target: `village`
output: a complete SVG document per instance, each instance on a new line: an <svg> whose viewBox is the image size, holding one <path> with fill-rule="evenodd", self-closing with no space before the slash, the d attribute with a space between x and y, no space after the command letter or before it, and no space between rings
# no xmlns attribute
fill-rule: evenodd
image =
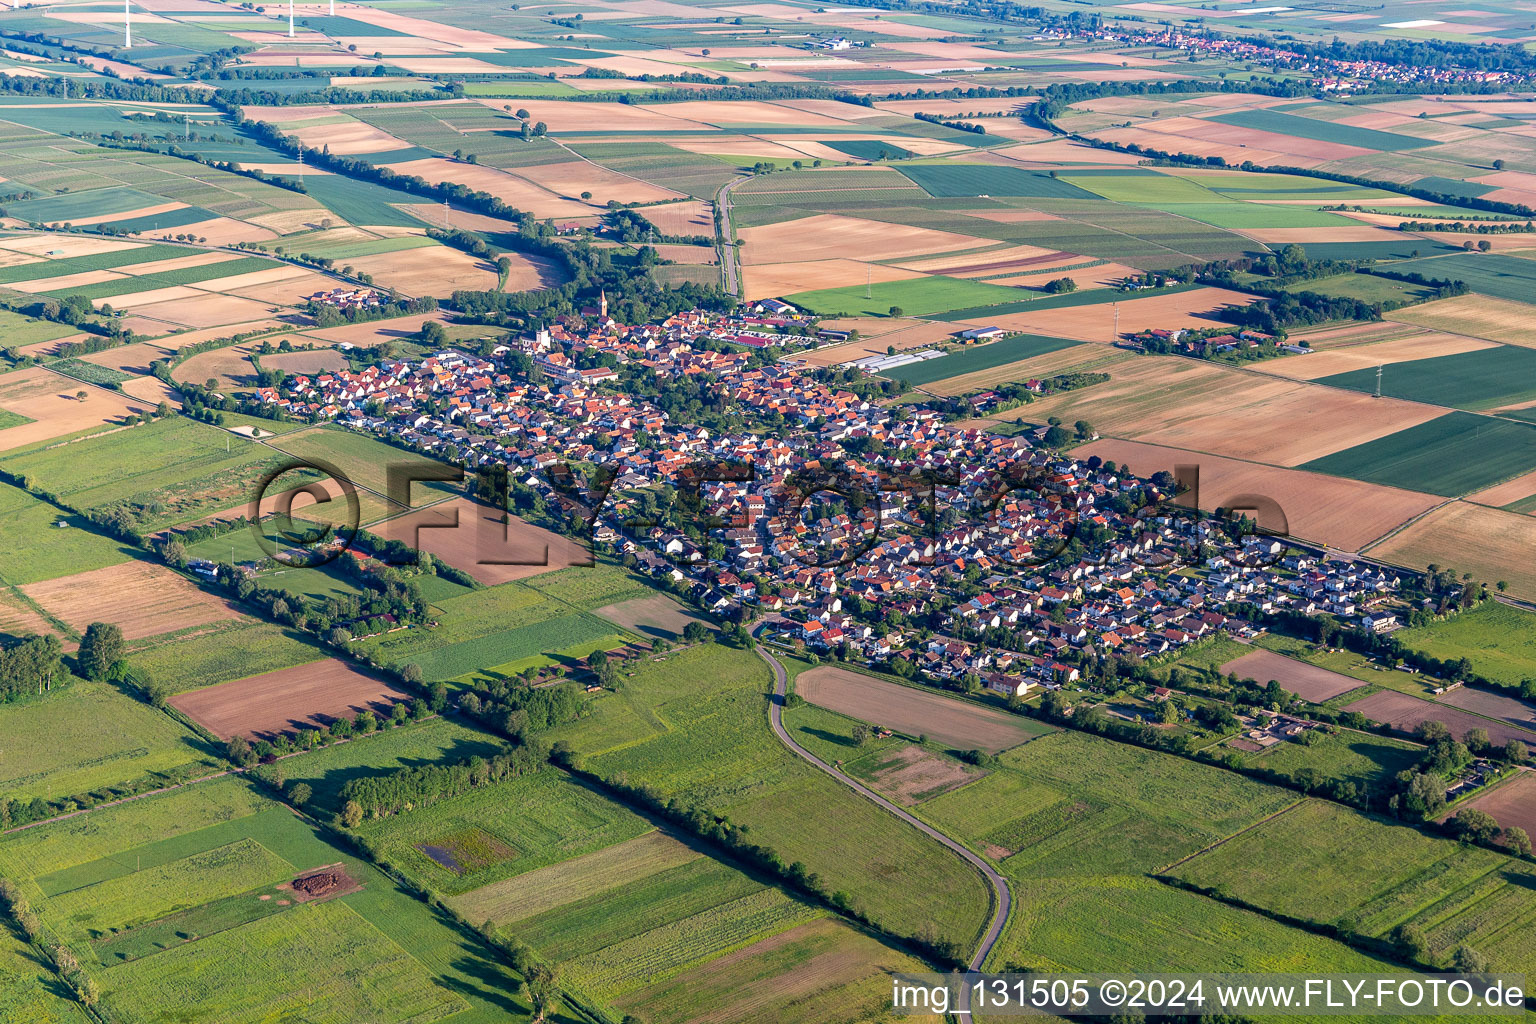
<svg viewBox="0 0 1536 1024"><path fill-rule="evenodd" d="M491 347L488 358L448 348L418 361L384 360L360 369L291 378L259 396L290 415L345 424L476 472L503 465L515 488L569 514L569 528L727 621L764 619L770 632L816 652L888 665L897 673L959 688L985 688L1013 697L1077 682L1085 658L1161 659L1219 635L1251 637L1255 630L1234 608L1332 615L1378 633L1400 624L1391 606L1402 582L1396 570L1318 557L1274 537L1250 536L1235 544L1216 524L1180 506L1167 473L1144 481L1102 462L947 423L942 413L920 404L890 407L820 380L824 372L770 351L805 344L809 321L780 303L732 320L695 309L646 326L619 326L602 309ZM748 426L728 432L676 421L632 385L642 379L711 393ZM570 464L593 464L613 476L606 500L593 509L554 485L547 470ZM702 513L657 497L696 488Z"/></svg>

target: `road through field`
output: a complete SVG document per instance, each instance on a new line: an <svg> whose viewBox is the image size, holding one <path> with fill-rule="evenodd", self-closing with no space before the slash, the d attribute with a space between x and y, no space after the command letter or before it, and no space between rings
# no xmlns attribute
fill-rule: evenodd
<svg viewBox="0 0 1536 1024"><path fill-rule="evenodd" d="M976 951L967 964L967 969L974 972L980 969L999 937L1011 909L1011 894L1007 881L988 863L968 848L935 829L877 793L829 765L801 746L787 733L780 720L787 689L787 674L782 664L760 644L755 649L772 669L775 677L775 700L770 703L770 723L778 739L799 756L847 786L955 852L972 865L987 879L994 892L994 913ZM962 986L957 1012L964 1015L969 1014L969 989Z"/></svg>
<svg viewBox="0 0 1536 1024"><path fill-rule="evenodd" d="M728 294L739 295L737 263L737 251L730 222L730 193L732 189L746 181L752 180L751 174L731 180L724 184L716 195L717 233L721 250L721 263L724 291Z"/></svg>

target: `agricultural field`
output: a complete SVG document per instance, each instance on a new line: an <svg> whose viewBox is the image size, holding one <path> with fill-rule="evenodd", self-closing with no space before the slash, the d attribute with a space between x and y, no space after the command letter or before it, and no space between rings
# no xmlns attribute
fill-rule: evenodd
<svg viewBox="0 0 1536 1024"><path fill-rule="evenodd" d="M1536 427L1462 412L1453 412L1369 442L1341 450L1300 465L1302 469L1446 496L1464 494L1536 468Z"/></svg>
<svg viewBox="0 0 1536 1024"><path fill-rule="evenodd" d="M1536 401L1536 386L1530 383L1536 372L1536 350L1513 346L1496 346L1463 353L1395 363L1380 376L1380 393L1397 398L1471 410L1490 410L1503 406ZM1314 379L1318 383L1375 394L1378 379L1375 368L1363 369Z"/></svg>
<svg viewBox="0 0 1536 1024"><path fill-rule="evenodd" d="M201 784L8 837L0 846L0 863L33 894L41 916L100 982L103 1004L129 1020L151 1019L166 1006L193 1008L201 1021L246 1021L251 1006L389 1021L461 1015L466 1022L516 1011L517 981L482 947L452 928L370 866L338 847L322 830L256 794L236 779ZM345 970L353 956L370 965L366 980ZM320 991L310 987L316 969L333 974Z"/></svg>
<svg viewBox="0 0 1536 1024"><path fill-rule="evenodd" d="M176 416L129 429L109 433L78 444L0 457L0 469L26 478L30 486L45 489L81 509L124 509L144 528L155 528L195 519L248 501L259 478L282 459L279 452L217 428Z"/></svg>
<svg viewBox="0 0 1536 1024"><path fill-rule="evenodd" d="M1531 629L1533 622L1532 612L1491 601L1466 612L1396 634L1397 639L1412 649L1443 660L1469 659L1474 672L1498 684L1517 688L1524 679L1536 677L1536 636Z"/></svg>
<svg viewBox="0 0 1536 1024"><path fill-rule="evenodd" d="M1536 969L1536 867L1434 822L1398 823L1386 801L1426 753L1412 731L1426 721L1536 745L1536 641L1527 642L1536 595L1536 234L1536 61L1529 15L1507 1L1472 10L1085 1L1021 7L620 0L547 6L419 0L278 4L48 2L0 6L0 629L0 876L13 894L0 935L0 1024L501 1024L737 1024L890 1021L891 975L976 963L998 971L1382 973L1449 965L1464 944L1512 974ZM959 514L938 516L939 543L904 539L927 521L908 504L886 524L905 538L834 571L791 566L786 535L841 530L853 498L796 522L774 492L806 470L953 469L969 502L994 458L1028 463L1082 488L1080 541L1061 563L1020 572ZM1403 575L1395 594L1286 563L1259 576L1218 559L1149 566L1117 542L1147 477L1178 468L1186 510L1255 512L1259 526L1337 559L1362 558ZM1458 599L1408 574L1431 567L1504 598L1392 632L1393 641L1486 678L1458 688L1266 614L1323 594L1346 628ZM1381 727L1331 725L1262 748L1243 728L1208 728L1201 683L1230 674L1275 682L1326 713L1362 712ZM338 484L293 468L260 498L257 531L195 528L248 515L263 476L298 459L327 463L356 485L359 527L430 555L433 565L383 565L367 536L334 566L291 568L268 556L350 516ZM682 465L719 459L754 463L755 481L711 487L727 526L697 525ZM1456 804L1535 830L1531 772L1509 772ZM1194 357L1175 331L1255 331L1290 344ZM844 631L832 651L744 632L772 617ZM548 471L564 462L604 496L588 532ZM1081 373L1098 382L988 407L984 391ZM390 468L465 466L466 477L392 492ZM60 674L37 662L22 641L44 633L60 643ZM1368 794L1374 815L1316 796L1333 784ZM1156 684L1178 690L1171 724L1151 723ZM790 675L778 738L772 649ZM414 710L365 733L327 725ZM550 726L535 708L549 694L573 699ZM479 500L506 466L506 509ZM1048 702L1019 673L1065 679ZM1098 736L1092 706L1133 732Z"/></svg>
<svg viewBox="0 0 1536 1024"><path fill-rule="evenodd" d="M921 735L962 750L981 748L994 754L1032 739L1043 731L1038 725L995 710L946 698L923 689L833 667L816 667L796 676L796 693L813 704L914 736Z"/></svg>
<svg viewBox="0 0 1536 1024"><path fill-rule="evenodd" d="M986 915L987 895L979 877L959 859L797 759L771 736L763 696L772 680L764 663L751 653L713 644L705 644L642 663L622 675L623 692L593 699L589 716L547 733L549 740L569 742L601 778L622 774L633 784L649 785L667 797L683 797L748 826L787 861L800 860L834 887L846 890L866 914L899 930L929 922L943 934L970 943ZM920 892L898 882L909 864L920 864L929 882ZM833 852L856 836L860 856L848 859ZM842 839L829 838L834 819Z"/></svg>
<svg viewBox="0 0 1536 1024"><path fill-rule="evenodd" d="M1191 885L1219 889L1249 904L1369 937L1383 937L1401 923L1422 928L1430 961L1444 961L1458 944L1466 944L1488 956L1498 970L1524 970L1533 954L1520 927L1509 927L1533 911L1520 895L1531 883L1529 869L1511 858L1426 836L1411 828L1388 824L1322 801L1309 800L1172 869L1170 874ZM1307 886L1295 886L1297 876L1308 878Z"/></svg>
<svg viewBox="0 0 1536 1024"><path fill-rule="evenodd" d="M0 795L15 800L100 799L146 787L134 785L153 778L160 785L222 770L222 761L186 728L169 716L105 684L71 678L35 699L0 706L0 734L6 737L5 756L0 765Z"/></svg>
<svg viewBox="0 0 1536 1024"><path fill-rule="evenodd" d="M952 351L944 356L898 367L888 371L889 375L911 386L919 387L939 381L992 368L1073 347L1076 343L1066 339L1017 335L974 348Z"/></svg>
<svg viewBox="0 0 1536 1024"><path fill-rule="evenodd" d="M411 695L395 686L331 657L176 694L169 702L194 722L224 740L236 735L252 738L272 738L280 734L326 727L338 717L353 718L367 708L385 718L396 703L409 702Z"/></svg>

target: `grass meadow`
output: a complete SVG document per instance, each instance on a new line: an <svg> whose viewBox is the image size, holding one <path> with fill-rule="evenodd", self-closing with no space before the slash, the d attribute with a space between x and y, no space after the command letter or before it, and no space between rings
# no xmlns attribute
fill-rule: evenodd
<svg viewBox="0 0 1536 1024"><path fill-rule="evenodd" d="M587 718L547 733L549 741L566 740L583 756L589 770L701 806L750 828L758 841L776 850L786 862L799 861L822 877L830 889L846 891L859 909L891 930L910 935L931 920L940 934L967 945L975 941L988 912L989 894L980 877L959 858L798 759L773 737L767 723L767 697L772 683L766 665L753 653L710 643L640 663L621 676L622 691L593 701ZM913 875L926 879L920 888L905 883Z"/></svg>
<svg viewBox="0 0 1536 1024"><path fill-rule="evenodd" d="M223 762L188 729L160 711L120 693L112 685L73 679L36 699L0 705L0 736L6 737L0 763L0 793L15 799L57 799L95 794L105 798L151 776L167 782L193 775L218 771Z"/></svg>
<svg viewBox="0 0 1536 1024"><path fill-rule="evenodd" d="M1410 648L1441 659L1467 658L1471 662L1473 671L1495 682L1515 687L1527 678L1536 677L1536 618L1531 612L1489 601L1469 611L1422 627L1407 629L1395 634L1396 638Z"/></svg>
<svg viewBox="0 0 1536 1024"><path fill-rule="evenodd" d="M363 861L356 860L304 819L256 794L242 780L228 779L199 785L8 836L0 841L0 865L32 892L42 920L85 962L105 965L91 972L101 986L103 1008L114 1020L148 1024L172 1012L202 1022L249 1021L252 1006L267 1014L399 1024L452 1016L456 1024L490 1024L527 1012L515 996L520 984L493 955ZM335 898L283 906L271 886L300 872L338 863L362 888Z"/></svg>

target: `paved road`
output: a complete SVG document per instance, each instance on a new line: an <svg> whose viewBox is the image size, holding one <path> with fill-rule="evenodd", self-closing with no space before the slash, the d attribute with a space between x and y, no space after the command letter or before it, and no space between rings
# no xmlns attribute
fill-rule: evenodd
<svg viewBox="0 0 1536 1024"><path fill-rule="evenodd" d="M730 223L730 191L740 184L751 179L750 174L733 180L722 186L716 197L716 206L719 216L718 237L721 248L721 261L723 280L723 287L726 293L734 295L738 294L737 268L736 264L737 252Z"/></svg>
<svg viewBox="0 0 1536 1024"><path fill-rule="evenodd" d="M1006 879L987 862L963 845L945 835L869 788L826 763L797 743L782 726L781 715L787 688L787 674L783 665L760 643L755 650L773 668L776 698L770 705L770 719L772 727L779 740L801 757L865 797L955 852L978 870L990 884L994 893L993 916L976 952L968 962L968 971L979 970L998 939L1011 908L1011 893ZM960 1005L956 1009L969 1013L969 988L962 988Z"/></svg>

